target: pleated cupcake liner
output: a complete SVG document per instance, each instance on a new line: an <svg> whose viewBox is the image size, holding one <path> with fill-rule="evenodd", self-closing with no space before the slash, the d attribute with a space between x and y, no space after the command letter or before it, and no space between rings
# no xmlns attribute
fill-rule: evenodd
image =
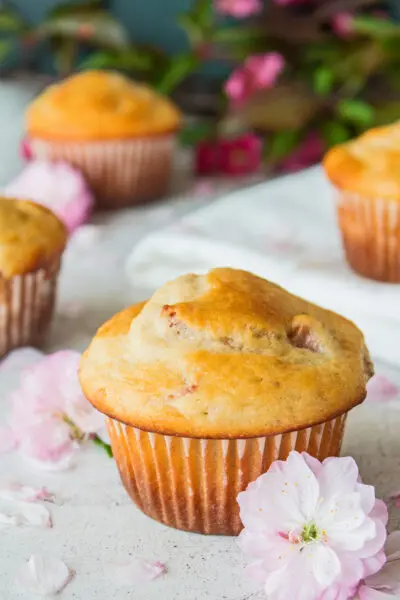
<svg viewBox="0 0 400 600"><path fill-rule="evenodd" d="M226 535L237 535L242 528L237 501L237 494L246 489L249 483L268 470L272 462L278 459L285 459L292 450L305 451L322 461L329 456L337 456L340 452L347 413L336 418L312 427L279 435L241 439L200 439L149 433L107 417L107 424L113 452L123 484L134 503L148 516L168 526L183 530L205 534Z"/></svg>
<svg viewBox="0 0 400 600"><path fill-rule="evenodd" d="M172 161L175 135L166 135L137 139L84 142L54 142L36 138L30 140L32 153L35 158L53 161L63 160L78 168L84 175L95 194L98 207L109 209L116 209L159 198L166 194L168 189L172 168Z"/></svg>
<svg viewBox="0 0 400 600"><path fill-rule="evenodd" d="M355 271L364 276L378 281L400 283L400 198L396 199L367 197L362 195L338 190L338 211L339 221L346 257L349 264Z"/></svg>
<svg viewBox="0 0 400 600"><path fill-rule="evenodd" d="M0 278L0 356L3 356L13 349L26 345L35 346L42 342L47 332L51 322L55 303L57 280L60 267L60 259L58 258L46 268L39 269L35 271L8 279Z"/></svg>

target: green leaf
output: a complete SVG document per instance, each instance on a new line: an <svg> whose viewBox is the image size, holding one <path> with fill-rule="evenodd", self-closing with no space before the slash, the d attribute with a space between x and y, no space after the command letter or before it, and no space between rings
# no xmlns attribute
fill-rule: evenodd
<svg viewBox="0 0 400 600"><path fill-rule="evenodd" d="M205 41L205 37L204 32L202 28L192 15L188 13L185 13L178 16L177 21L178 25L184 30L192 46L196 46L201 43Z"/></svg>
<svg viewBox="0 0 400 600"><path fill-rule="evenodd" d="M16 12L12 10L5 8L0 8L0 33L21 33L27 30L27 25L23 18Z"/></svg>
<svg viewBox="0 0 400 600"><path fill-rule="evenodd" d="M74 70L76 57L77 53L77 44L75 40L71 39L63 38L65 39L58 39L54 45L54 56L58 72L62 77L68 76Z"/></svg>
<svg viewBox="0 0 400 600"><path fill-rule="evenodd" d="M96 11L102 8L103 3L102 0L86 0L85 2L81 2L77 5L76 2L69 2L58 4L51 9L48 14L48 17L55 17L74 14L72 15L78 14L82 12L86 13L90 11Z"/></svg>
<svg viewBox="0 0 400 600"><path fill-rule="evenodd" d="M154 60L150 53L132 47L131 49L116 51L98 51L92 53L79 64L79 69L116 69L128 72L149 72L154 66Z"/></svg>
<svg viewBox="0 0 400 600"><path fill-rule="evenodd" d="M102 10L86 11L74 14L55 16L51 17L43 22L37 29L37 33L41 38L56 37L54 36L74 39L108 48L122 48L127 46L129 42L129 37L124 27L108 13Z"/></svg>
<svg viewBox="0 0 400 600"><path fill-rule="evenodd" d="M104 449L106 453L109 458L113 458L113 455L112 450L110 445L105 442L99 437L96 434L93 438L93 443L100 447Z"/></svg>
<svg viewBox="0 0 400 600"><path fill-rule="evenodd" d="M12 48L13 44L11 40L0 40L0 63L2 63L5 59Z"/></svg>
<svg viewBox="0 0 400 600"><path fill-rule="evenodd" d="M335 121L329 121L324 123L322 127L322 135L328 146L332 146L344 143L353 137L352 131L347 127L343 123Z"/></svg>
<svg viewBox="0 0 400 600"><path fill-rule="evenodd" d="M161 77L156 86L157 90L161 93L169 96L175 88L189 75L195 71L199 67L200 63L199 59L191 53L185 53L175 57L164 73Z"/></svg>
<svg viewBox="0 0 400 600"><path fill-rule="evenodd" d="M400 120L400 101L391 101L384 105L375 108L375 119L374 124L378 126L387 125L396 121Z"/></svg>
<svg viewBox="0 0 400 600"><path fill-rule="evenodd" d="M352 22L352 27L355 32L377 38L381 38L400 37L400 25L393 21L375 18L365 15L359 15L354 18Z"/></svg>
<svg viewBox="0 0 400 600"><path fill-rule="evenodd" d="M337 104L336 109L341 118L350 123L363 127L373 126L375 114L373 106L362 100L344 99Z"/></svg>
<svg viewBox="0 0 400 600"><path fill-rule="evenodd" d="M212 27L214 19L213 3L209 0L197 0L194 6L193 11L193 15L195 19L202 29Z"/></svg>
<svg viewBox="0 0 400 600"><path fill-rule="evenodd" d="M302 134L298 131L282 131L274 134L266 144L266 157L268 161L277 162L281 160L287 156L295 149L299 142Z"/></svg>
<svg viewBox="0 0 400 600"><path fill-rule="evenodd" d="M232 27L221 27L212 33L212 42L219 44L227 48L232 56L239 59L243 59L247 57L248 54L263 51L266 49L266 40L265 31L260 27L230 26Z"/></svg>
<svg viewBox="0 0 400 600"><path fill-rule="evenodd" d="M185 147L191 147L196 145L200 142L204 140L209 139L213 137L215 133L215 125L208 122L200 122L192 124L185 127L180 131L178 139L181 145Z"/></svg>
<svg viewBox="0 0 400 600"><path fill-rule="evenodd" d="M321 66L314 71L313 80L313 88L316 93L321 96L326 96L330 94L333 88L335 80L335 76L333 70L326 66Z"/></svg>

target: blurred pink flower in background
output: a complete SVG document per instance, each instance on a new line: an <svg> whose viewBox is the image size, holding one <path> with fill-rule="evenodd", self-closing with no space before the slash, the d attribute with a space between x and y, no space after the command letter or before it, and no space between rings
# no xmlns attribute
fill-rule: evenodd
<svg viewBox="0 0 400 600"><path fill-rule="evenodd" d="M353 15L349 12L343 12L338 13L334 15L331 21L331 25L333 30L339 37L343 38L347 38L352 35L353 29Z"/></svg>
<svg viewBox="0 0 400 600"><path fill-rule="evenodd" d="M202 176L213 175L218 173L220 169L220 140L206 140L197 144L195 151L195 171L197 175Z"/></svg>
<svg viewBox="0 0 400 600"><path fill-rule="evenodd" d="M283 6L295 4L300 4L305 3L309 0L274 0L274 2L275 4Z"/></svg>
<svg viewBox="0 0 400 600"><path fill-rule="evenodd" d="M287 172L295 172L311 166L320 160L325 148L322 138L315 132L310 132L300 145L286 158L282 162L280 166L280 171Z"/></svg>
<svg viewBox="0 0 400 600"><path fill-rule="evenodd" d="M277 52L270 52L265 54L249 56L241 66L234 70L228 79L225 84L225 92L232 102L237 105L241 105L250 98L256 91L273 87L279 75L284 68L285 63L282 55Z"/></svg>
<svg viewBox="0 0 400 600"><path fill-rule="evenodd" d="M249 174L257 172L261 166L262 152L262 140L255 135L250 133L246 133L236 138L223 140L221 143L221 155L220 164L221 172L228 175L232 175L236 176Z"/></svg>
<svg viewBox="0 0 400 600"><path fill-rule="evenodd" d="M263 3L262 0L215 0L215 9L221 14L228 15L239 19L248 17L252 15L260 13L263 7Z"/></svg>
<svg viewBox="0 0 400 600"><path fill-rule="evenodd" d="M70 233L81 225L88 219L94 204L94 197L83 176L77 169L65 162L50 162L39 160L29 162L20 174L6 186L4 192L6 196L24 199L29 199L45 206L51 210L63 221Z"/></svg>
<svg viewBox="0 0 400 600"><path fill-rule="evenodd" d="M237 137L217 140L210 140L202 142L196 147L195 162L195 169L197 174L201 176L222 174L229 175L244 175L251 174L258 171L261 165L262 155L262 141L255 135L251 133L246 133Z"/></svg>
<svg viewBox="0 0 400 600"><path fill-rule="evenodd" d="M21 158L22 158L27 161L32 159L32 152L28 137L24 137L21 141L20 146L20 152Z"/></svg>

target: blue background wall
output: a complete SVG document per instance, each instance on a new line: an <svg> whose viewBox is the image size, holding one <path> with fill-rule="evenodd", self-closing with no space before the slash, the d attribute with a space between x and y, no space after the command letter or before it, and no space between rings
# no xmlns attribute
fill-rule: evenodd
<svg viewBox="0 0 400 600"><path fill-rule="evenodd" d="M181 50L185 47L185 36L175 24L176 14L187 9L192 5L192 0L111 0L109 4L112 13L117 17L123 20L133 39L142 42L154 43L172 53ZM14 0L14 3L29 20L39 21L50 8L58 4L60 0Z"/></svg>

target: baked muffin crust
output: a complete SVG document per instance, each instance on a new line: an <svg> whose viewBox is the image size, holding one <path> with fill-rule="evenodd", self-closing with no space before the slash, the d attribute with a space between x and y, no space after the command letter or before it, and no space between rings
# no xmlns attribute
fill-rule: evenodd
<svg viewBox="0 0 400 600"><path fill-rule="evenodd" d="M361 332L350 321L290 294L278 286L244 271L220 268L203 275L186 275L166 284L146 303L133 306L116 315L101 327L81 360L80 379L85 394L95 407L111 417L138 428L167 434L206 438L234 438L270 435L307 427L334 418L361 402L366 394L366 382L372 374L372 366Z"/></svg>
<svg viewBox="0 0 400 600"><path fill-rule="evenodd" d="M98 70L88 70L74 75L61 82L50 86L31 103L26 114L26 125L29 136L61 141L82 141L116 139L149 136L163 134L175 131L180 124L180 113L170 100L158 94L145 85L139 84L118 73Z"/></svg>
<svg viewBox="0 0 400 600"><path fill-rule="evenodd" d="M328 176L332 183L341 189L364 195L400 200L400 121L390 126L373 129L365 133L358 138L345 144L332 148L327 154L324 160L324 166Z"/></svg>
<svg viewBox="0 0 400 600"><path fill-rule="evenodd" d="M0 275L6 279L36 270L49 264L55 256L62 253L67 240L67 233L64 225L51 211L44 207L27 200L18 200L0 197Z"/></svg>

